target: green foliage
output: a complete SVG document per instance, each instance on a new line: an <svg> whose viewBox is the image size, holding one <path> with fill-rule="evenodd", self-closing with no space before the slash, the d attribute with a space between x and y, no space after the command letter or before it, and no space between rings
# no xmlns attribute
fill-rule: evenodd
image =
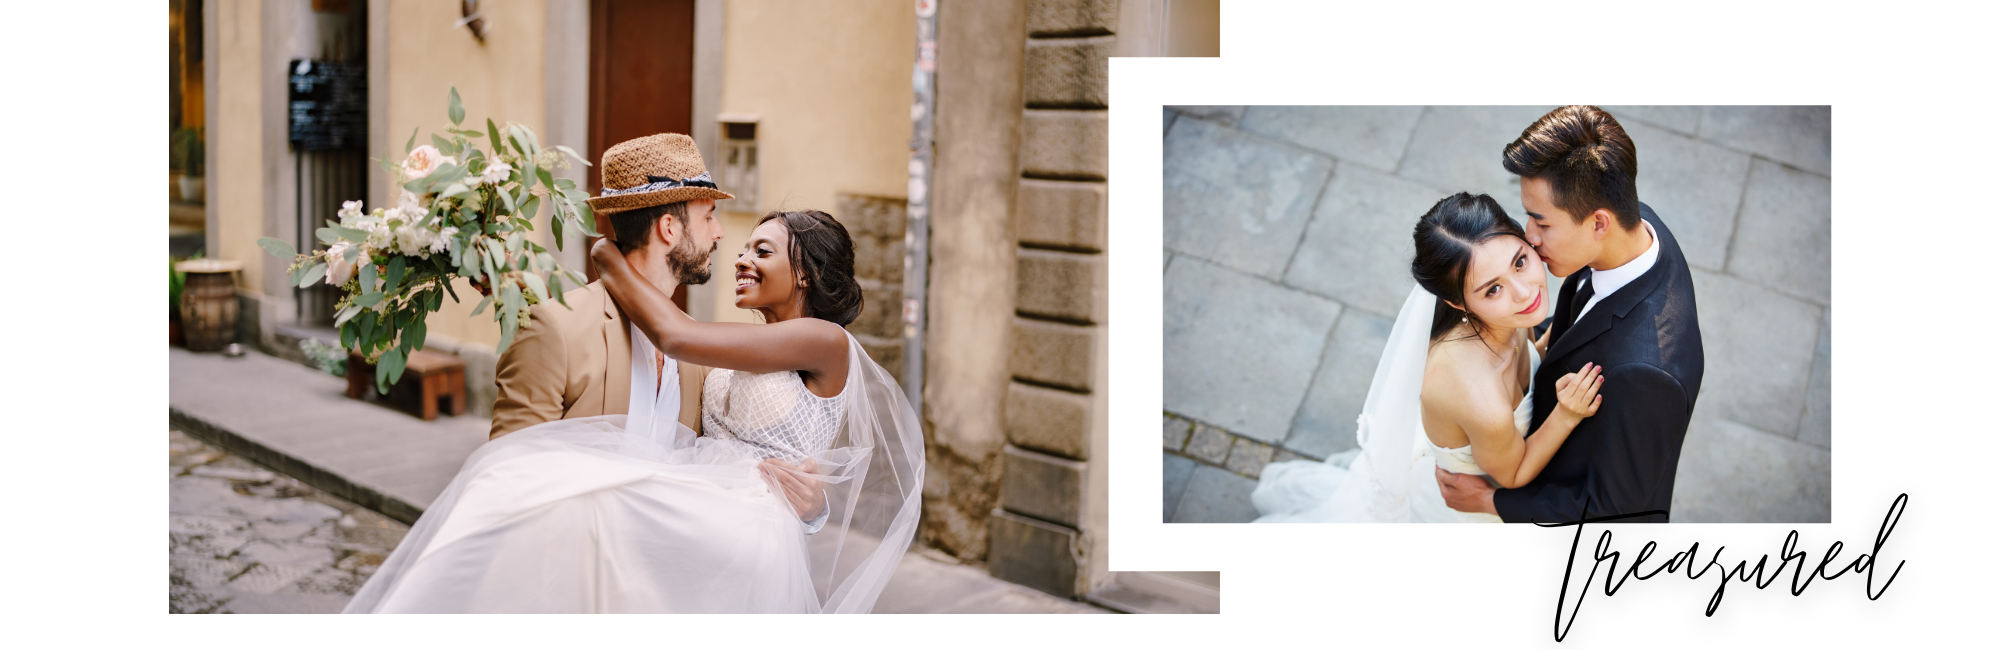
<svg viewBox="0 0 2000 650"><path fill-rule="evenodd" d="M428 138L441 155L454 158L420 178L406 178L399 162L384 159L381 166L418 199L415 206L379 207L367 215L344 207L340 221L314 231L326 248L298 253L286 242L266 237L258 243L268 254L291 261L289 278L295 286L309 286L336 270L333 278L343 280L335 314L342 349L355 351L375 364L377 389L384 391L401 376L411 352L423 349L428 314L442 309L448 294L455 303L460 297L449 283L463 277L483 285L486 293L471 314L477 317L493 304L493 318L501 329L501 352L511 344L530 306L554 300L564 304L562 288L583 285L582 275L561 266L532 237L534 211L551 209L551 229L558 237L575 231L596 237L586 194L536 160L543 147L532 130L517 124L497 124L488 118L484 131L462 128L464 108L454 87L447 97L447 113L454 127ZM422 129L415 130L405 145L406 154L415 147ZM554 146L554 150L583 161L568 147ZM402 240L412 229L420 230L425 238Z"/></svg>
<svg viewBox="0 0 2000 650"><path fill-rule="evenodd" d="M205 142L202 128L183 127L172 132L170 140L170 166L190 176L202 176L205 171Z"/></svg>

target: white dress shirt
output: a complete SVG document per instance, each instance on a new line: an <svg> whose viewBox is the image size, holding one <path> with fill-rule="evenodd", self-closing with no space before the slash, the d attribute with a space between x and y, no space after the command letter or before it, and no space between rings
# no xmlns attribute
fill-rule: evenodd
<svg viewBox="0 0 2000 650"><path fill-rule="evenodd" d="M1585 314L1594 306L1652 268L1657 261L1660 247L1659 238L1648 222L1641 221L1652 239L1650 247L1639 256L1621 266L1605 270L1594 270L1583 282L1594 284L1592 298L1578 312L1576 321L1580 322ZM1582 289L1584 284L1580 283L1578 289Z"/></svg>

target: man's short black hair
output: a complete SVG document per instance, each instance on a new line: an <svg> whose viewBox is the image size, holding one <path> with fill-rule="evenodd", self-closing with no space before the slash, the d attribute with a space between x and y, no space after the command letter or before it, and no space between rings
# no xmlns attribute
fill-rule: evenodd
<svg viewBox="0 0 2000 650"><path fill-rule="evenodd" d="M662 215L673 215L680 221L684 233L689 225L689 218L685 201L613 213L607 216L613 228L614 241L621 252L628 253L650 241L650 231Z"/></svg>
<svg viewBox="0 0 2000 650"><path fill-rule="evenodd" d="M1611 114L1595 106L1571 105L1551 111L1526 128L1518 139L1506 146L1503 152L1503 165L1507 171L1524 178L1541 177L1550 181L1554 203L1580 222L1597 209L1606 209L1615 215L1621 227L1628 230L1639 227L1640 211L1636 188L1636 150L1630 138Z"/></svg>

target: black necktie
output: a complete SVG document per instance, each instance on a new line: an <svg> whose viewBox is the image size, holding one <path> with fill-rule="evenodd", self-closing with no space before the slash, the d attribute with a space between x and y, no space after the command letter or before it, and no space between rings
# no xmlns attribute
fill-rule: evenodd
<svg viewBox="0 0 2000 650"><path fill-rule="evenodd" d="M1573 326L1575 322L1589 302L1594 293L1594 283L1587 273L1581 282L1581 286L1573 297L1572 312L1568 320L1568 325Z"/></svg>

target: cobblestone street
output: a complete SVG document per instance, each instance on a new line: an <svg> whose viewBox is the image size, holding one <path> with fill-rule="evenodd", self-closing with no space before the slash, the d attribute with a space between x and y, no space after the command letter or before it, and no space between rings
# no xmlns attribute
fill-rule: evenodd
<svg viewBox="0 0 2000 650"><path fill-rule="evenodd" d="M170 613L337 613L408 531L405 525L224 452L177 431L170 431Z"/></svg>
<svg viewBox="0 0 2000 650"><path fill-rule="evenodd" d="M1164 111L1164 521L1243 522L1258 516L1248 499L1265 464L1297 458L1321 460L1355 449L1354 424L1385 341L1410 285L1411 227L1438 199L1458 191L1489 194L1520 221L1519 181L1500 166L1501 149L1551 107L1417 107L1171 106ZM1831 228L1831 116L1828 107L1608 106L1637 146L1639 199L1654 208L1676 236L1692 270L1706 360L1705 376L1682 452L1672 505L1676 522L1824 522L1830 520Z"/></svg>

